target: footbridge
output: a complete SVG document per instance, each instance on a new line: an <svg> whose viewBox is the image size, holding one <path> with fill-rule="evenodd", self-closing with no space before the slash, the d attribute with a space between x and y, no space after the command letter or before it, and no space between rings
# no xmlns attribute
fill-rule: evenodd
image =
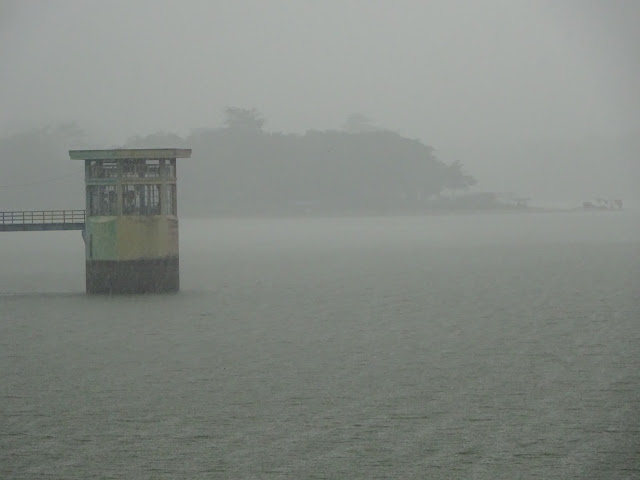
<svg viewBox="0 0 640 480"><path fill-rule="evenodd" d="M14 211L0 212L0 232L17 231L44 231L67 230L84 230L85 226L85 210L42 210L38 211Z"/></svg>

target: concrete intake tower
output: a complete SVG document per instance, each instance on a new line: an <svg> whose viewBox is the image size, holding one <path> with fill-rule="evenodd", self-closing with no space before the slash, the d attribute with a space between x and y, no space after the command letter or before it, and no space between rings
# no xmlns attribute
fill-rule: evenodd
<svg viewBox="0 0 640 480"><path fill-rule="evenodd" d="M85 243L86 271L86 293L133 293L170 292L179 290L179 236L176 189L176 158L190 158L191 149L151 149L70 150L70 159L85 161L86 215L83 236Z"/></svg>

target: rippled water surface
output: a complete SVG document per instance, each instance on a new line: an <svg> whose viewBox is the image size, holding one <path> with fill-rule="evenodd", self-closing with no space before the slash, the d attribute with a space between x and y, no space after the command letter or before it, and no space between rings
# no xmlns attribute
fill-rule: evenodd
<svg viewBox="0 0 640 480"><path fill-rule="evenodd" d="M385 218L183 220L181 226L182 293L171 295L109 297L83 295L83 246L79 232L0 233L0 479L328 478L503 479L556 478L640 479L640 219L627 211L621 214L498 215Z"/></svg>

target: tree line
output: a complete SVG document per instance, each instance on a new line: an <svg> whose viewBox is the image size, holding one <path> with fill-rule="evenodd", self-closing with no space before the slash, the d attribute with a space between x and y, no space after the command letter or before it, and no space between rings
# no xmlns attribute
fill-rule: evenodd
<svg viewBox="0 0 640 480"><path fill-rule="evenodd" d="M184 147L193 149L192 158L179 161L178 168L179 211L182 216L339 213L344 212L387 213L425 209L430 200L448 191L464 190L475 184L475 179L465 172L460 162L446 163L438 159L433 148L417 140L406 138L392 131L373 127L365 117L358 115L350 117L342 130L309 131L304 134L290 134L264 131L265 118L256 109L226 108L224 124L220 128L198 129L184 136L164 132L129 138L120 148ZM71 124L55 128L36 130L0 139L0 153L5 170L10 159L9 175L1 178L25 179L25 174L37 172L44 175L26 175L35 178L55 177L57 173L72 171L66 150L70 148L90 148L82 130ZM82 177L73 179L73 188L57 190L60 186L53 183L35 189L15 190L9 195L0 188L0 201L7 203L8 199L27 208L43 208L32 206L36 200L41 205L56 203L55 208L67 208L83 202Z"/></svg>
<svg viewBox="0 0 640 480"><path fill-rule="evenodd" d="M347 121L348 130L309 131L304 134L290 134L264 131L264 118L255 109L227 108L223 127L196 130L184 138L171 134L157 134L129 139L126 146L134 148L170 146L175 144L193 149L192 159L180 163L180 210L195 214L228 214L366 212L383 213L424 208L429 200L446 191L464 190L476 183L474 178L465 172L460 161L447 164L436 158L434 148L413 139L409 139L389 130L375 128L361 116L352 116Z"/></svg>

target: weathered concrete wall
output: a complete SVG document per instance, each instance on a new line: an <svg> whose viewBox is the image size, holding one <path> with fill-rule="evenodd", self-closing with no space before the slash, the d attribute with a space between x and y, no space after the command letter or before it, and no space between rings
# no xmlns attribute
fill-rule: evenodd
<svg viewBox="0 0 640 480"><path fill-rule="evenodd" d="M117 229L117 257L121 260L148 258L159 258L178 255L178 222L176 217L154 216L127 216L118 218Z"/></svg>
<svg viewBox="0 0 640 480"><path fill-rule="evenodd" d="M170 216L114 216L110 217L88 217L86 223L86 261L101 260L108 260L117 261L177 257L179 252L178 219Z"/></svg>
<svg viewBox="0 0 640 480"><path fill-rule="evenodd" d="M151 260L109 261L98 260L86 262L86 292L90 294L134 294L175 292L179 291L179 261L177 257Z"/></svg>
<svg viewBox="0 0 640 480"><path fill-rule="evenodd" d="M137 293L177 291L179 287L179 264L178 219L174 216L111 216L109 217L88 217L86 223L85 239L86 259L86 293Z"/></svg>

